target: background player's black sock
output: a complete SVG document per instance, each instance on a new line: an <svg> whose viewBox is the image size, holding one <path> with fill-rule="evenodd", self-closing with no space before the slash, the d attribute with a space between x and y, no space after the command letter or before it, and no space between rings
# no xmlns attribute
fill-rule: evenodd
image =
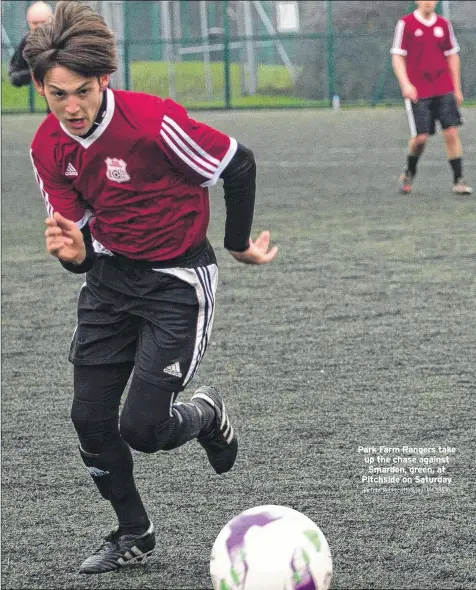
<svg viewBox="0 0 476 590"><path fill-rule="evenodd" d="M417 168L417 164L419 159L419 155L408 155L407 158L407 162L405 170L408 173L413 177L416 175Z"/></svg>
<svg viewBox="0 0 476 590"><path fill-rule="evenodd" d="M449 163L452 169L453 173L454 184L456 184L461 180L463 176L462 171L462 159L461 157L449 160Z"/></svg>

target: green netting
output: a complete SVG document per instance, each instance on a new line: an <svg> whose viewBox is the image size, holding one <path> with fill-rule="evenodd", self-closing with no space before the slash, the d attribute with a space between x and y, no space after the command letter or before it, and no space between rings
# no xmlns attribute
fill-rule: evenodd
<svg viewBox="0 0 476 590"><path fill-rule="evenodd" d="M244 2L230 0L210 2L182 1L159 2L149 1L92 0L87 3L103 15L116 34L122 66L114 85L171 97L189 107L282 107L329 106L334 94L339 95L341 105L389 103L400 103L400 92L391 68L389 52L396 20L414 6L406 0L391 2L365 2L307 0L298 2L299 28L296 32L280 32L278 18L278 1ZM29 2L3 0L2 8L2 112L29 110L28 89L13 89L5 78L6 65L11 49L26 31L25 14ZM450 3L452 21L461 48L463 89L467 100L476 100L476 68L473 58L476 48L476 2L454 1ZM36 97L34 109L44 111L44 101Z"/></svg>

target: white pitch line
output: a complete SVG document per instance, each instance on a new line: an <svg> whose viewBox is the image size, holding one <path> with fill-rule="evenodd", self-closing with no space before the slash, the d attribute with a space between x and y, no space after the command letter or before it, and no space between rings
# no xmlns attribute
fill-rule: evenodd
<svg viewBox="0 0 476 590"><path fill-rule="evenodd" d="M373 152L380 153L406 153L407 146L399 147L400 146L391 147L381 147L377 146L372 148L362 147L332 147L328 148L328 153L333 154L346 154L369 153ZM469 146L464 147L464 153L476 153L476 146L469 145Z"/></svg>
<svg viewBox="0 0 476 590"><path fill-rule="evenodd" d="M376 165L381 168L395 168L400 169L398 165L394 162L372 162L368 160L350 160L341 161L335 160L326 162L317 159L314 161L269 161L257 160L257 167L270 168L335 168L340 167L344 169L351 167L365 167L370 168ZM425 160L421 166L439 168L447 166L446 160ZM464 164L465 168L472 168L476 166L476 163L465 161Z"/></svg>

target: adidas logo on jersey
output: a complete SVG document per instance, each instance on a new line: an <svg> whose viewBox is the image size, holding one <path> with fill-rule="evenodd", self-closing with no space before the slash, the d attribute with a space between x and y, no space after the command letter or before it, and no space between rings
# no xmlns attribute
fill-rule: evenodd
<svg viewBox="0 0 476 590"><path fill-rule="evenodd" d="M164 372L173 376L181 378L182 376L179 363L177 362L176 362L171 365L165 368Z"/></svg>
<svg viewBox="0 0 476 590"><path fill-rule="evenodd" d="M65 172L65 176L78 176L78 172L77 171L71 163L69 163Z"/></svg>

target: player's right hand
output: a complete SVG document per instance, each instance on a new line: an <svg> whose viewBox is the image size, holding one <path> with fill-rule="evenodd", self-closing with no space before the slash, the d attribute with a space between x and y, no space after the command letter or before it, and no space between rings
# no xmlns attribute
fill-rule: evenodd
<svg viewBox="0 0 476 590"><path fill-rule="evenodd" d="M418 100L418 95L416 87L410 83L403 87L402 92L403 97L409 99L413 102L416 103Z"/></svg>
<svg viewBox="0 0 476 590"><path fill-rule="evenodd" d="M274 259L278 251L278 247L274 246L269 250L270 240L270 231L262 231L254 242L250 237L249 241L249 245L248 249L242 252L230 251L230 254L237 260L245 264L249 264L260 265L269 263Z"/></svg>
<svg viewBox="0 0 476 590"><path fill-rule="evenodd" d="M47 228L45 232L46 248L48 253L65 262L70 262L80 264L86 259L86 250L82 233L75 223L65 218L60 213L56 212L52 216L46 219Z"/></svg>

